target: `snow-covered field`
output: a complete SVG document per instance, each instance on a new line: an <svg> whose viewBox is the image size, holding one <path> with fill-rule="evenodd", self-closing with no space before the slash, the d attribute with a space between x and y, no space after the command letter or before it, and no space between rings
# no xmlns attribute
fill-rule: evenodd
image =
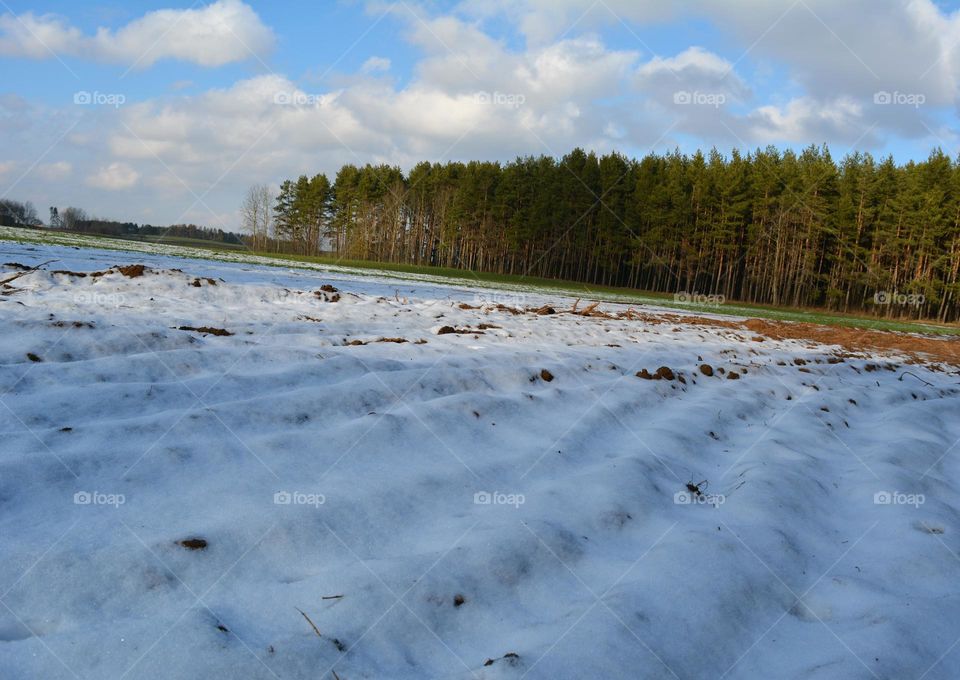
<svg viewBox="0 0 960 680"><path fill-rule="evenodd" d="M954 366L905 363L907 357L866 355L799 340L761 340L755 333L678 318L662 310L603 304L590 316L568 313L574 302L390 278L0 242L0 263L52 264L9 281L0 303L0 678L851 678L960 678L960 495L960 378ZM668 366L674 379L636 377ZM0 281L23 272L4 265Z"/></svg>

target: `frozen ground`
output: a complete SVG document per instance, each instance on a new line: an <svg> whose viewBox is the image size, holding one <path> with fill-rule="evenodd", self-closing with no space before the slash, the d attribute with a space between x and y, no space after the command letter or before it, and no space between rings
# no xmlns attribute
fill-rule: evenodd
<svg viewBox="0 0 960 680"><path fill-rule="evenodd" d="M775 341L646 308L643 319L607 303L602 317L561 313L574 303L398 279L167 258L163 256L0 243L0 262L49 266L14 279L0 297L0 676L7 678L870 678L960 678L960 550L957 491L960 426L960 379L954 366L905 364L905 357L864 355L798 340ZM110 267L140 262L149 267L131 278ZM634 374L671 368L675 379L645 380ZM528 312L549 303L561 314ZM82 277L51 270L108 273ZM6 265L0 281L20 272Z"/></svg>

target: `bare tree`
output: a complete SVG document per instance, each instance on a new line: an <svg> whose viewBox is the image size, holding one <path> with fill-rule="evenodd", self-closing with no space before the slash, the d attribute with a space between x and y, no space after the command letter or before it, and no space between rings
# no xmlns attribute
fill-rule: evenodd
<svg viewBox="0 0 960 680"><path fill-rule="evenodd" d="M32 203L28 202L24 203L6 199L0 199L0 225L13 226L34 226L40 224L40 220Z"/></svg>
<svg viewBox="0 0 960 680"><path fill-rule="evenodd" d="M82 208L68 207L60 213L61 225L63 229L70 230L79 229L79 224L78 223L89 219L87 214Z"/></svg>
<svg viewBox="0 0 960 680"><path fill-rule="evenodd" d="M241 209L242 229L252 234L253 246L254 250L262 251L266 249L269 237L269 232L272 219L272 208L273 196L268 186L264 184L255 184L248 189Z"/></svg>

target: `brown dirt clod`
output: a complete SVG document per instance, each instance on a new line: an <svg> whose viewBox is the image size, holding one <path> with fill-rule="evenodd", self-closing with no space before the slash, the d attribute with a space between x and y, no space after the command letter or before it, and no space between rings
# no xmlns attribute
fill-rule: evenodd
<svg viewBox="0 0 960 680"><path fill-rule="evenodd" d="M232 336L233 333L224 329L209 327L202 327L180 326L177 330L190 331L217 336Z"/></svg>
<svg viewBox="0 0 960 680"><path fill-rule="evenodd" d="M117 267L119 273L129 278L135 278L143 276L145 272L145 266L141 264L122 266Z"/></svg>
<svg viewBox="0 0 960 680"><path fill-rule="evenodd" d="M675 380L675 374L669 367L665 366L661 366L656 370L655 377L658 379L664 379L670 381Z"/></svg>
<svg viewBox="0 0 960 680"><path fill-rule="evenodd" d="M540 373L540 377L546 382L551 382L554 378L552 373L546 369L542 369Z"/></svg>
<svg viewBox="0 0 960 680"><path fill-rule="evenodd" d="M444 326L437 331L437 335L454 334L472 334L476 335L483 334L483 330L476 330L466 327L460 328L449 326Z"/></svg>
<svg viewBox="0 0 960 680"><path fill-rule="evenodd" d="M709 377L713 376L714 372L713 367L708 364L702 364L699 368L700 372L705 376Z"/></svg>
<svg viewBox="0 0 960 680"><path fill-rule="evenodd" d="M207 549L208 543L205 539L197 537L191 537L178 541L179 545L190 550L202 550Z"/></svg>

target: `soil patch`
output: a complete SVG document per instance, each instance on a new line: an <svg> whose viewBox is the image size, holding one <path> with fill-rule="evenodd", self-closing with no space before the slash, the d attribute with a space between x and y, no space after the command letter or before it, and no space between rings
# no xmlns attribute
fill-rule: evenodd
<svg viewBox="0 0 960 680"><path fill-rule="evenodd" d="M180 330L189 331L218 336L231 336L235 334L224 329L210 327L200 327L182 326L177 328Z"/></svg>

